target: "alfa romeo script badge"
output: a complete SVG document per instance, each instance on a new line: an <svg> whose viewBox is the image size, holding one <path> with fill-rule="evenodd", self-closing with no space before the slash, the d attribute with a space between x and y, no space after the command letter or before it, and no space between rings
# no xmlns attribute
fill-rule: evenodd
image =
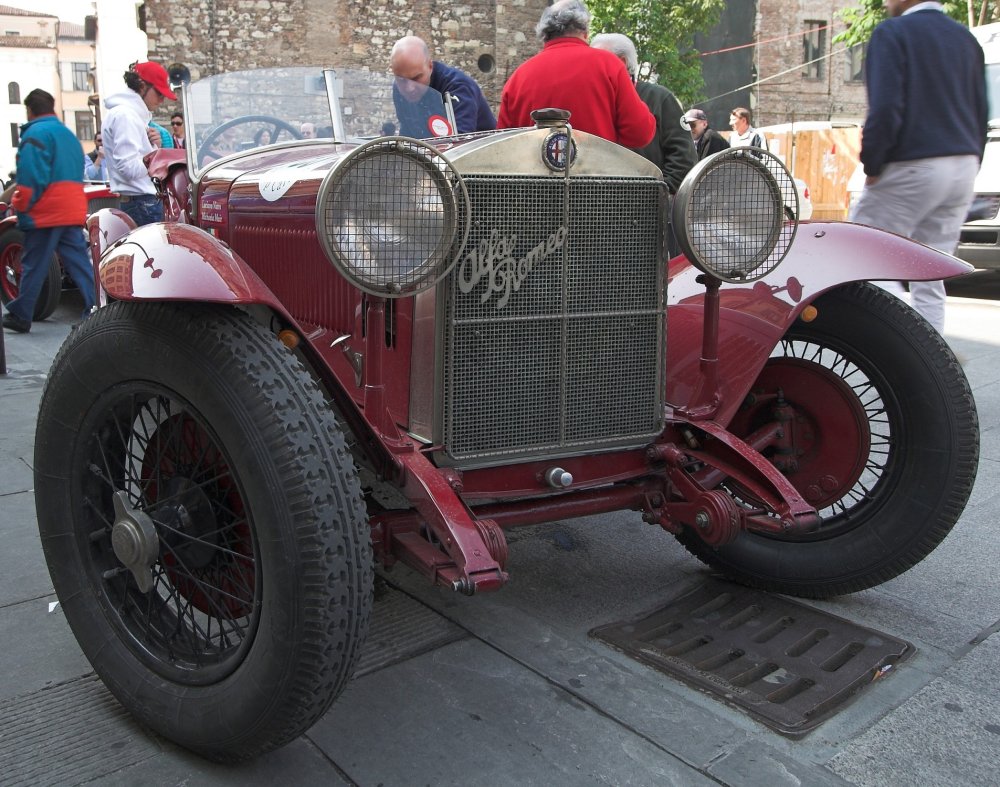
<svg viewBox="0 0 1000 787"><path fill-rule="evenodd" d="M569 134L563 130L558 130L549 134L544 140L542 155L543 161L548 168L559 173L567 169L567 159L570 165L575 162L576 154L576 144L570 140ZM570 151L568 156L566 151Z"/></svg>

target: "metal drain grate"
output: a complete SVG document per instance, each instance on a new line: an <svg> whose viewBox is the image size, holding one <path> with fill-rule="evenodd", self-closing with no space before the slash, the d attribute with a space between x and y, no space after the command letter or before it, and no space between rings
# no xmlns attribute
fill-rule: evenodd
<svg viewBox="0 0 1000 787"><path fill-rule="evenodd" d="M429 608L390 586L383 584L377 593L369 632L353 677L357 678L430 651L468 636L466 632Z"/></svg>
<svg viewBox="0 0 1000 787"><path fill-rule="evenodd" d="M718 580L710 580L676 597L665 607L634 621L604 625L589 633L634 658L743 709L774 730L792 736L804 734L835 713L850 698L915 651L910 643L778 596L737 586Z"/></svg>

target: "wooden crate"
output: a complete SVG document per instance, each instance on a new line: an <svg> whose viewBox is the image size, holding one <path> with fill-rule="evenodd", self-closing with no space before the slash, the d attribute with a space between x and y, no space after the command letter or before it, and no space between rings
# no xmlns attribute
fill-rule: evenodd
<svg viewBox="0 0 1000 787"><path fill-rule="evenodd" d="M762 128L768 140L770 150L782 160L793 175L805 181L809 188L813 209L812 219L847 219L848 199L847 185L858 164L861 140L860 125L833 125L829 123L806 122L797 124L786 124Z"/></svg>

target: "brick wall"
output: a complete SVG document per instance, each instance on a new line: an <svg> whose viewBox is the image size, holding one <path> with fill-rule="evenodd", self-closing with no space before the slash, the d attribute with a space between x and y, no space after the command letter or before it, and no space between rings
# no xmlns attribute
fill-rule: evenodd
<svg viewBox="0 0 1000 787"><path fill-rule="evenodd" d="M833 37L845 28L835 17L836 12L845 7L857 4L852 0L759 0L757 19L758 38L757 57L758 79L767 79L759 86L756 97L755 126L795 121L864 118L866 100L863 83L847 81L847 54L842 43L832 43ZM800 66L804 63L803 31L807 29L809 21L833 26L825 31L824 59L818 77L808 76Z"/></svg>

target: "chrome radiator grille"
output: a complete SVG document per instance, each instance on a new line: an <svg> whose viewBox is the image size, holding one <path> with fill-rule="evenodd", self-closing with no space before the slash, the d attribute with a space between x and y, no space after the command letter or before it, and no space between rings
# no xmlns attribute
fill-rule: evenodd
<svg viewBox="0 0 1000 787"><path fill-rule="evenodd" d="M548 456L643 442L662 429L664 334L664 261L661 220L666 191L655 179L466 177L472 205L471 232L461 260L445 283L444 400L443 425L445 450L457 461L487 462L524 456Z"/></svg>

